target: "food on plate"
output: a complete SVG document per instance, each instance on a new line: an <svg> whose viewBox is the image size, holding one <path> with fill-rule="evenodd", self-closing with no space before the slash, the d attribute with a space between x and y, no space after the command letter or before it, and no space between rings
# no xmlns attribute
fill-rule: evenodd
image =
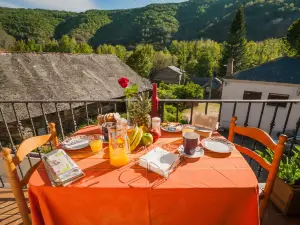
<svg viewBox="0 0 300 225"><path fill-rule="evenodd" d="M144 133L142 137L142 140L141 141L142 145L146 146L150 146L153 142L153 137L151 133Z"/></svg>
<svg viewBox="0 0 300 225"><path fill-rule="evenodd" d="M166 123L162 123L161 125L163 130L170 132L180 132L182 129L182 125L178 123L175 123L170 122Z"/></svg>

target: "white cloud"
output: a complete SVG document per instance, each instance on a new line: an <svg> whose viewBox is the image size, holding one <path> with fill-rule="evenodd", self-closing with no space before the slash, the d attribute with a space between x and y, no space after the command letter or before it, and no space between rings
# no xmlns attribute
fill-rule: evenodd
<svg viewBox="0 0 300 225"><path fill-rule="evenodd" d="M95 5L94 0L12 0L14 2L10 4L11 0L4 0L0 0L0 6L13 7L18 7L22 6L26 8L35 8L54 9L58 10L75 11L85 11L85 10L98 8L96 4Z"/></svg>

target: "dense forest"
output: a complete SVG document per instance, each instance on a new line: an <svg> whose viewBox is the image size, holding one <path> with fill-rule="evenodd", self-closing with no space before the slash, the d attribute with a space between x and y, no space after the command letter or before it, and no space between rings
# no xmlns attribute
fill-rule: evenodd
<svg viewBox="0 0 300 225"><path fill-rule="evenodd" d="M230 24L238 7L244 5L245 16L247 27L247 31L246 35L248 40L259 41L269 38L276 38L285 36L287 30L291 23L300 17L300 0L209 0L191 0L183 3L161 4L154 4L141 8L125 10L91 10L80 13L50 10L32 9L22 9L0 8L0 44L7 46L16 39L31 40L41 44L51 39L60 40L64 34L74 38L79 42L86 42L95 48L102 44L110 44L114 45L121 44L129 48L134 47L138 44L152 44L155 49L162 49L166 46L169 46L172 40L180 40L211 39L215 41L222 42L226 40Z"/></svg>

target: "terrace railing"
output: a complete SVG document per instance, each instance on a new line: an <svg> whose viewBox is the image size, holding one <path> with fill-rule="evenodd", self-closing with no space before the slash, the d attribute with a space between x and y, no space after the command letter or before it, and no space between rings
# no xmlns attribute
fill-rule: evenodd
<svg viewBox="0 0 300 225"><path fill-rule="evenodd" d="M124 101L120 99L113 100L98 101L92 100L64 101L0 101L0 148L6 146L10 147L15 152L18 144L29 136L34 136L43 134L48 132L47 126L48 122L55 122L59 136L62 140L68 135L77 130L82 126L95 123L97 115L112 112L126 112ZM202 106L200 111L206 114L213 114L218 117L221 127L227 128L232 116L237 116L241 126L254 126L263 129L275 138L277 133L289 133L289 140L286 153L288 157L292 152L292 150L297 143L297 134L300 124L300 100L204 100L182 99L161 99L159 102L159 115L164 121L165 113L168 113L166 106L171 105L176 108L174 115L174 120L179 121L182 109L187 109L184 114L188 119L188 123L192 123L193 115L199 110L195 107L200 104ZM43 153L41 149L37 149L37 153L28 155L28 169L33 165L32 160L35 157L40 158ZM258 143L254 142L250 144L253 150L258 149ZM21 177L26 172L22 166L18 170ZM247 138L241 137L241 144L247 143ZM262 170L259 166L257 174L259 178ZM0 178L0 185L4 186L3 180ZM212 104L215 108L211 113ZM227 132L221 132L225 137Z"/></svg>

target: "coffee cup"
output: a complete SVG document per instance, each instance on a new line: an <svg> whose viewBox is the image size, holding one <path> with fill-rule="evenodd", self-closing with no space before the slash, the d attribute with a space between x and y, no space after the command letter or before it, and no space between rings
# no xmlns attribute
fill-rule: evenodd
<svg viewBox="0 0 300 225"><path fill-rule="evenodd" d="M197 146L198 148L199 143L199 139L200 135L194 132L185 132L183 135L183 145L185 154L189 155L193 155L195 153Z"/></svg>

